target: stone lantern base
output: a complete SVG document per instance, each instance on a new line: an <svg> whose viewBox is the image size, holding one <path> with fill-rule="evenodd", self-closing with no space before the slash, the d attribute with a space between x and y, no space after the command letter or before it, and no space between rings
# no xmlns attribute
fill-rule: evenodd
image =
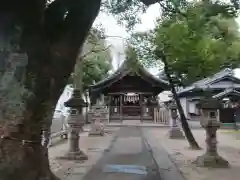
<svg viewBox="0 0 240 180"><path fill-rule="evenodd" d="M66 160L76 160L83 161L88 160L88 156L82 151L80 150L76 152L69 152L63 156L61 157L59 157L59 159Z"/></svg>
<svg viewBox="0 0 240 180"><path fill-rule="evenodd" d="M104 129L104 125L99 123L100 124L94 123L92 125L91 123L91 128L89 132L89 136L104 136L105 133Z"/></svg>
<svg viewBox="0 0 240 180"><path fill-rule="evenodd" d="M216 155L212 155L208 153L205 153L204 155L197 157L197 158L194 162L197 166L204 167L221 168L225 168L229 167L229 165L228 161L223 158L217 154Z"/></svg>
<svg viewBox="0 0 240 180"><path fill-rule="evenodd" d="M185 139L185 137L183 133L179 127L174 127L170 129L169 134L169 138L172 139Z"/></svg>
<svg viewBox="0 0 240 180"><path fill-rule="evenodd" d="M99 121L96 121L92 122L90 130L88 135L91 136L104 136L105 134L105 128L103 123Z"/></svg>

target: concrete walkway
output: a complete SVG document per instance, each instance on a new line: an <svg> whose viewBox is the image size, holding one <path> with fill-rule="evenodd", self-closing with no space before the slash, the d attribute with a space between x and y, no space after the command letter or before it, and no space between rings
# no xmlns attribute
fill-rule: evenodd
<svg viewBox="0 0 240 180"><path fill-rule="evenodd" d="M160 142L157 137L153 136L154 135L150 132L154 130L153 129L147 128L143 128L143 133L146 140L146 141L150 147L153 157L157 164L159 173L162 180L183 180L185 179L181 172L178 168L177 166L171 158L169 154L161 144L162 143L164 143L164 141ZM166 132L166 129L162 129L160 130L157 131L162 131ZM176 144L175 144L176 146L178 145Z"/></svg>
<svg viewBox="0 0 240 180"><path fill-rule="evenodd" d="M95 180L96 178L99 180L161 180L159 175L157 166L151 154L147 145L144 141L140 128L136 127L122 127L117 133L116 139L115 139L109 152L106 152L103 157L99 160L97 164L93 166L91 170L84 176L83 180ZM70 180L75 180L74 178Z"/></svg>

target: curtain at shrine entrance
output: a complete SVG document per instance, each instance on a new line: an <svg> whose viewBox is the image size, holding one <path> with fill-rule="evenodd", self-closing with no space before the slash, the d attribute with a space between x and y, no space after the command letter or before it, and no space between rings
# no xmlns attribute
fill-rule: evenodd
<svg viewBox="0 0 240 180"><path fill-rule="evenodd" d="M126 93L125 95L124 93L123 101L123 105L140 105L140 95L136 93Z"/></svg>

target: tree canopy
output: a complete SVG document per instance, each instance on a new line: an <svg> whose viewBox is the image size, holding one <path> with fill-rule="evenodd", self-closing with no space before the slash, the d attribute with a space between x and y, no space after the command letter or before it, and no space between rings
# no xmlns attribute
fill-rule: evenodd
<svg viewBox="0 0 240 180"><path fill-rule="evenodd" d="M234 68L239 66L240 60L240 43L238 27L233 15L230 14L226 15L224 10L214 14L209 15L207 12L213 9L211 2L207 4L200 2L189 3L185 7L181 9L181 14L170 14L172 15L159 18L157 27L152 31L143 33L135 34L133 41L138 52L143 61L149 65L159 64L162 63L160 58L157 57L153 50L157 49L163 51L167 58L168 64L171 70L172 75L178 78L183 85L186 85L195 81L216 73L220 69L227 64Z"/></svg>
<svg viewBox="0 0 240 180"><path fill-rule="evenodd" d="M108 73L112 66L111 63L112 63L110 54L109 49L105 44L104 41L100 40L98 45L96 46L95 47L96 51L91 54L90 54L83 59L83 89L85 90L91 85L105 78L108 74Z"/></svg>
<svg viewBox="0 0 240 180"><path fill-rule="evenodd" d="M132 42L140 59L149 65L162 64L163 68L170 85L172 93L178 109L183 130L191 148L199 149L199 146L190 130L189 126L180 101L177 94L175 86L177 83L183 86L213 73L221 68L221 65L228 64L233 66L238 64L238 51L234 57L232 53L223 53L226 48L231 48L230 45L234 44L238 45L238 33L233 33L237 30L229 31L227 26L224 27L222 21L224 20L230 23L229 19L236 17L237 12L239 8L236 3L232 1L228 4L217 1L208 1L190 2L182 0L178 1L167 1L166 3L160 2L159 3L163 10L162 16L159 18L157 27L153 31L135 34Z"/></svg>

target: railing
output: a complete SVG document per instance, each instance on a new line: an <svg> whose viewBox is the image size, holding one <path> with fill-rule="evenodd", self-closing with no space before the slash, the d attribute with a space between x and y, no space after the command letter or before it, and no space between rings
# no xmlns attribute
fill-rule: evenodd
<svg viewBox="0 0 240 180"><path fill-rule="evenodd" d="M62 115L61 117L57 118L53 118L51 128L51 133L50 137L53 138L61 136L67 135L68 131L68 126L66 117Z"/></svg>
<svg viewBox="0 0 240 180"><path fill-rule="evenodd" d="M164 108L162 108L156 107L158 108L154 108L154 122L164 124L166 125L169 124L170 120L169 116L169 112L168 109Z"/></svg>
<svg viewBox="0 0 240 180"><path fill-rule="evenodd" d="M55 117L53 117L52 122L52 124L50 128L50 132L49 145L51 145L51 141L55 138L62 137L67 138L68 132L68 114L64 115L62 111L55 111ZM83 110L83 117L85 122L87 122L87 111L88 111L86 107L84 107ZM44 139L48 137L44 137L44 132L46 132L47 131L43 131L42 134L42 143L47 139Z"/></svg>

